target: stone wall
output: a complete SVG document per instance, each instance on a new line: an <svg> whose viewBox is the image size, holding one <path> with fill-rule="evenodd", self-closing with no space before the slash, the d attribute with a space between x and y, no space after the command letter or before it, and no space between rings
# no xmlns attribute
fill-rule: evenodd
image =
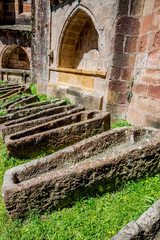
<svg viewBox="0 0 160 240"><path fill-rule="evenodd" d="M135 81L134 85L132 102L129 106L127 117L127 120L132 123L138 125L142 125L155 127L160 128L160 19L160 1L156 0L154 1L150 1L146 0L145 2L139 36L137 46L137 55L135 65Z"/></svg>
<svg viewBox="0 0 160 240"><path fill-rule="evenodd" d="M110 68L109 67L110 74L108 78L108 87L106 90L106 107L108 111L111 111L114 120L117 120L119 118L125 118L127 110L128 104L127 97L127 93L129 89L129 84L132 76L133 76L136 54L136 48L137 40L139 33L140 23L143 7L143 1L133 1L125 0L127 1L119 0L117 8L117 13L114 25L114 33L112 37L112 60Z"/></svg>

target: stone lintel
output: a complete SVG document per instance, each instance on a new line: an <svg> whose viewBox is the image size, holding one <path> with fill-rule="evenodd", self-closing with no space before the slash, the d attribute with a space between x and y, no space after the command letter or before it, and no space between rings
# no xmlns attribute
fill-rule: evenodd
<svg viewBox="0 0 160 240"><path fill-rule="evenodd" d="M64 68L59 67L57 68L53 68L51 66L49 70L51 71L60 72L69 73L81 75L94 76L103 78L107 78L106 77L107 72L105 71L95 70L97 71L87 70L80 69Z"/></svg>

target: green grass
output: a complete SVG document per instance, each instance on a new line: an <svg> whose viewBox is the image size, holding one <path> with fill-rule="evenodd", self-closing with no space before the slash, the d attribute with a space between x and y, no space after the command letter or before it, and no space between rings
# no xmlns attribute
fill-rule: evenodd
<svg viewBox="0 0 160 240"><path fill-rule="evenodd" d="M133 125L129 123L124 119L117 121L115 124L111 125L111 129L122 127L128 126L132 126Z"/></svg>
<svg viewBox="0 0 160 240"><path fill-rule="evenodd" d="M137 220L141 214L160 198L160 173L155 176L151 176L143 179L138 179L135 181L129 181L114 192L103 194L105 195L94 197L90 197L74 203L72 207L63 209L58 211L54 211L50 213L46 213L42 216L32 212L28 213L28 216L24 219L19 219L11 220L7 217L7 213L2 200L2 196L0 196L0 240L52 240L107 240L114 236L124 226L131 220ZM2 186L3 180L3 176L6 170L10 168L28 161L19 160L14 158L8 158L5 146L0 138L0 186ZM123 125L124 121L120 121L117 126Z"/></svg>

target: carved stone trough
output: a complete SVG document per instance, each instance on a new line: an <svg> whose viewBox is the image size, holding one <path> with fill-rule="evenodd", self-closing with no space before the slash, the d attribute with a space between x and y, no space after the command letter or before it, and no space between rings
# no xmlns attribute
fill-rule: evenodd
<svg viewBox="0 0 160 240"><path fill-rule="evenodd" d="M38 125L52 121L75 113L80 112L85 110L84 106L72 105L65 105L67 106L56 107L52 109L42 111L42 112L28 116L29 117L26 117L12 121L7 122L1 125L1 133L3 142L6 136L20 131L25 130L29 128L34 127Z"/></svg>
<svg viewBox="0 0 160 240"><path fill-rule="evenodd" d="M160 131L152 128L128 127L108 131L104 133L89 138L55 153L47 157L41 158L22 165L18 166L6 171L4 178L4 182L2 190L4 202L10 218L17 217L21 217L25 215L29 209L35 209L41 213L54 209L60 208L72 204L75 200L88 194L96 193L101 194L107 191L114 190L117 182L123 182L130 179L134 179L142 177L151 173L157 173L160 168Z"/></svg>
<svg viewBox="0 0 160 240"><path fill-rule="evenodd" d="M6 136L5 141L7 149L8 154L10 157L27 158L37 156L42 153L48 151L56 151L65 147L73 144L84 139L103 132L110 129L110 114L105 112L99 111L82 111L82 112L74 114L52 121L48 122L26 130L18 132L12 135Z"/></svg>
<svg viewBox="0 0 160 240"><path fill-rule="evenodd" d="M32 114L37 113L44 110L54 108L57 106L65 105L66 103L66 101L64 100L59 101L52 100L52 104L45 105L37 107L30 108L26 109L20 110L17 109L17 111L12 113L7 114L3 116L0 116L0 124L4 123L5 122L21 118ZM55 101L55 103L53 102Z"/></svg>

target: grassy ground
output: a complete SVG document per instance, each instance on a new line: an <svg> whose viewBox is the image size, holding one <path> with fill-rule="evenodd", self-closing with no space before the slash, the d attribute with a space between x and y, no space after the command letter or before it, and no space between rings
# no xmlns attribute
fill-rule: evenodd
<svg viewBox="0 0 160 240"><path fill-rule="evenodd" d="M51 213L47 213L42 216L32 212L24 219L19 219L13 220L9 219L2 199L2 195L0 193L0 240L68 240L108 240L117 233L124 226L131 220L135 220L156 201L160 198L160 188L159 184L160 180L160 173L155 176L149 177L142 179L137 179L137 181L131 181L122 186L115 192L107 193L102 196L92 197L76 202L71 208L67 208L57 211ZM6 149L0 137L0 190L3 183L3 176L6 170L20 164L27 162L27 160L23 161L15 158L8 159ZM117 127L130 126L125 120L119 121L114 125L112 125L112 129ZM32 93L36 95L36 86L32 86ZM40 100L46 100L45 94Z"/></svg>
<svg viewBox="0 0 160 240"><path fill-rule="evenodd" d="M102 240L100 239L108 240L117 233L124 226L131 220L135 220L156 201L160 198L160 174L155 175L157 176L148 177L144 179L139 179L136 181L131 181L122 186L115 192L107 193L102 196L92 197L76 202L72 207L50 213L47 213L42 216L32 212L24 219L9 220L7 213L2 200L2 196L0 194L0 240L36 240L34 239L43 240L47 240L51 239L58 240L73 240L71 239L80 240ZM0 187L2 186L4 173L7 169L25 162L13 158L9 159L7 156L6 149L0 138ZM117 126L127 124L121 122Z"/></svg>

